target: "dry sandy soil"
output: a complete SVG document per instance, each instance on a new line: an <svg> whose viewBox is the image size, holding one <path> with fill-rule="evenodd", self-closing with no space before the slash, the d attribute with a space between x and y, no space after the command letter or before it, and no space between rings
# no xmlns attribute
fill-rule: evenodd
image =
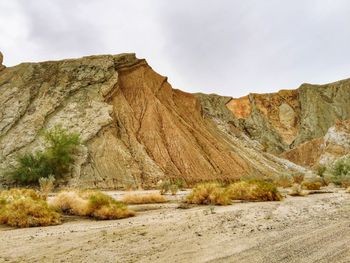
<svg viewBox="0 0 350 263"><path fill-rule="evenodd" d="M301 197L288 197L280 202L271 202L239 203L224 207L215 207L214 212L208 207L203 206L186 209L177 209L178 204L152 205L134 207L138 212L136 217L113 221L95 221L84 219L70 220L62 225L42 228L18 229L0 228L0 262L250 262L350 262L350 194L346 194L342 189L333 193L317 194ZM121 193L110 193L118 197Z"/></svg>

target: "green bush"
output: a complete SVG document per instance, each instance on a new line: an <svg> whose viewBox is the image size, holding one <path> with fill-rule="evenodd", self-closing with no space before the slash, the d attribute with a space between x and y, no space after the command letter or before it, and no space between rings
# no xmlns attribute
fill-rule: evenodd
<svg viewBox="0 0 350 263"><path fill-rule="evenodd" d="M346 187L350 186L350 156L346 156L348 157L342 158L340 159L335 162L332 168L332 175L331 180L334 184L344 186L342 187Z"/></svg>
<svg viewBox="0 0 350 263"><path fill-rule="evenodd" d="M47 147L44 151L38 151L34 153L27 153L18 157L17 160L17 165L11 169L8 173L17 183L24 184L36 184L40 178L46 178L52 175L56 178L61 178L68 172L70 167L74 161L74 153L80 143L79 134L69 132L59 127L56 127L51 130L45 132L43 136Z"/></svg>

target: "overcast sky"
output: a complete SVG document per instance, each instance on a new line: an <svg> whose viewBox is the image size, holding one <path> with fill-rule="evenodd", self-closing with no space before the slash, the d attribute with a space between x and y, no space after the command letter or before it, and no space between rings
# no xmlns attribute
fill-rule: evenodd
<svg viewBox="0 0 350 263"><path fill-rule="evenodd" d="M350 1L345 0L181 0L25 0L0 0L0 49L4 54L4 64L10 66L26 61L38 61L67 58L95 54L114 54L128 52L135 52L139 58L146 58L150 65L159 73L168 77L173 87L192 92L203 92L240 97L250 92L263 93L286 89L296 88L304 82L315 83L326 83L350 77Z"/></svg>

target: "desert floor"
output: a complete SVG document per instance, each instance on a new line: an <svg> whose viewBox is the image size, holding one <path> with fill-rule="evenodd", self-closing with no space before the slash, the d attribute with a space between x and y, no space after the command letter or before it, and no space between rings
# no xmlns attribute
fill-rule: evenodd
<svg viewBox="0 0 350 263"><path fill-rule="evenodd" d="M0 226L0 262L250 262L350 262L350 195L341 190L336 189L334 193L315 194L304 197L288 197L280 202L268 202L236 203L230 206L216 207L198 206L187 209L179 209L176 201L161 205L148 205L130 206L137 211L137 217L113 221L99 221L70 217L63 225L46 227L23 229L13 229ZM122 192L109 192L118 199ZM181 193L178 198L185 194Z"/></svg>

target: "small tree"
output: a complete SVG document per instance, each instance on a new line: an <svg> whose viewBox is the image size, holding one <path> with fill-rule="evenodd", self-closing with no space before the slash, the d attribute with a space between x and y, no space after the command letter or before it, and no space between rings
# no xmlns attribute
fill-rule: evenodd
<svg viewBox="0 0 350 263"><path fill-rule="evenodd" d="M43 151L38 151L34 153L25 153L24 155L20 155L17 159L17 165L11 169L8 173L17 183L24 184L34 184L38 182L39 178L46 178L52 175L56 178L59 178L65 175L74 161L74 154L77 148L80 143L79 134L69 132L59 127L56 127L51 130L45 132L44 137L47 148Z"/></svg>
<svg viewBox="0 0 350 263"><path fill-rule="evenodd" d="M346 157L340 159L335 162L332 168L332 176L333 174L332 181L333 183L344 186L345 187L350 186L350 156L346 156Z"/></svg>

